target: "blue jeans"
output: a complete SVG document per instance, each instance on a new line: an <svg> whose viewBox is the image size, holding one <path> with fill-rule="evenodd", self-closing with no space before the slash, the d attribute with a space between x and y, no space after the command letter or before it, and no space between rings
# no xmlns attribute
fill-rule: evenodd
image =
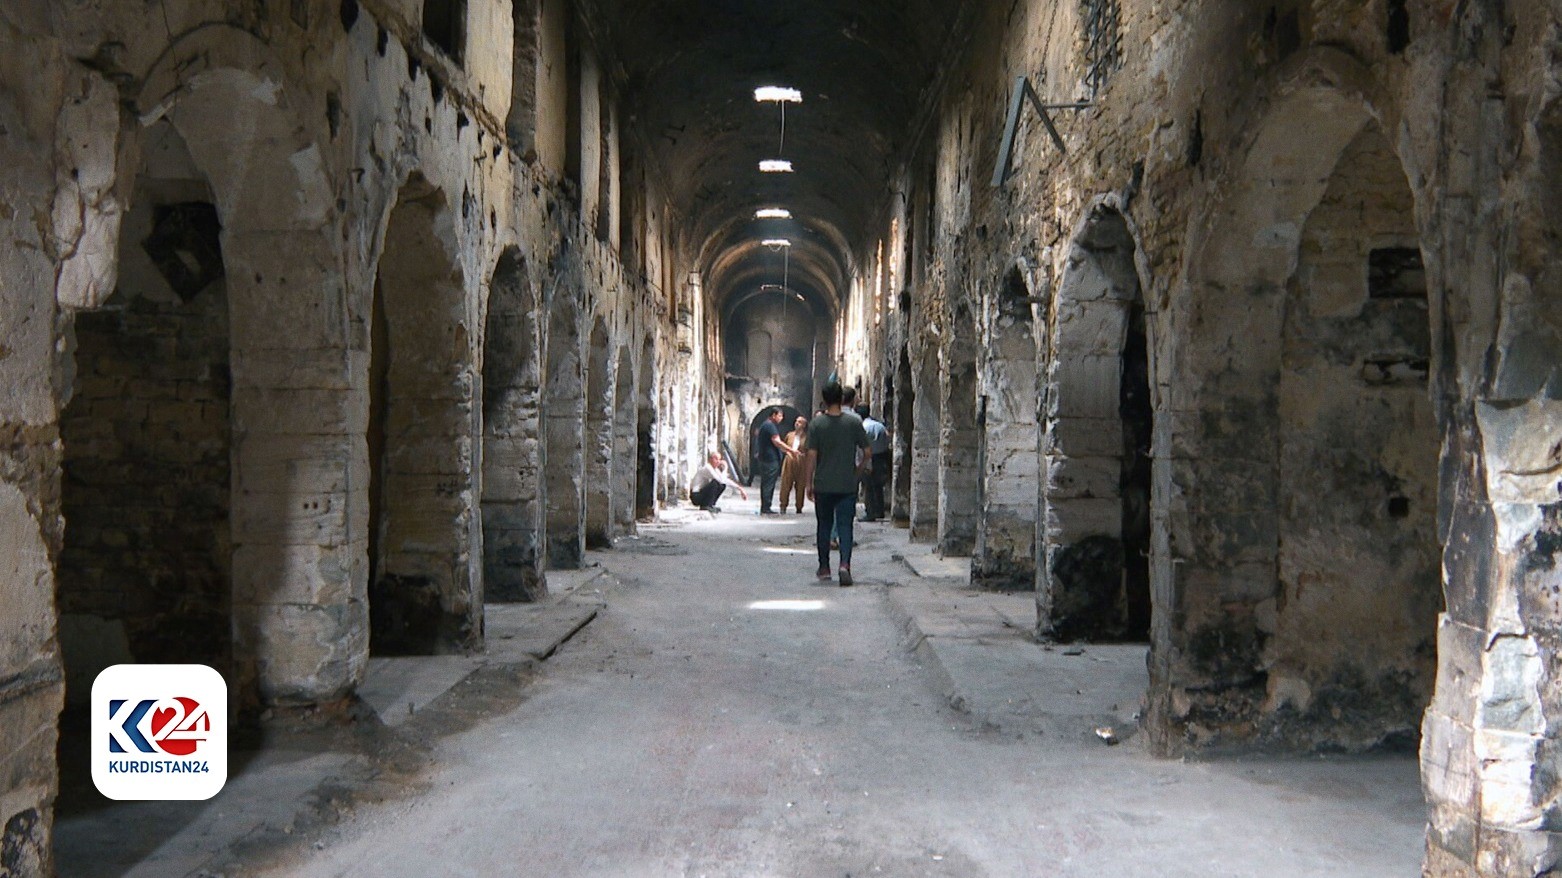
<svg viewBox="0 0 1562 878"><path fill-rule="evenodd" d="M851 560L856 493L815 493L815 503L818 553L821 569L828 568L830 561L830 545L832 530L837 534L840 553L840 565L849 567Z"/></svg>

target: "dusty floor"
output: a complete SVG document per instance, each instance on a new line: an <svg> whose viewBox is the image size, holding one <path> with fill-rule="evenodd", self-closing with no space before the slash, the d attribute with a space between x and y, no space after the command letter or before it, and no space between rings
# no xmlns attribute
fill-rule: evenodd
<svg viewBox="0 0 1562 878"><path fill-rule="evenodd" d="M317 787L312 812L264 845L233 846L216 858L216 838L183 842L206 850L206 865L192 874L639 876L1389 876L1418 874L1424 817L1414 757L1247 759L1184 764L1151 759L1131 739L1117 748L1100 744L1090 730L1134 711L1123 695L1143 688L1142 647L1089 648L1084 656L1045 651L999 621L982 635L985 599L932 577L941 563L906 545L905 532L866 524L855 589L817 584L810 549L812 516L759 519L750 503L729 502L718 518L654 527L604 558L604 612L534 673L506 678L525 695L501 699L458 688L424 718L426 759L406 773L407 793L386 792L384 770L343 770L322 787L340 791L379 782L380 790L350 806L322 810ZM105 837L113 828L88 816L62 821L62 846ZM61 874L177 874L169 868L72 869L85 861L61 851ZM1029 692L1016 692L1014 678L1028 667L1059 670ZM231 797L265 787L232 785L211 806L237 808Z"/></svg>

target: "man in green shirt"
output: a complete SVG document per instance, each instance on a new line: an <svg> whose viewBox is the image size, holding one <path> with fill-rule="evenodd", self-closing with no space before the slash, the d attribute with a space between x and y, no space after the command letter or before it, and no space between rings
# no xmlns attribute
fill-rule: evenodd
<svg viewBox="0 0 1562 878"><path fill-rule="evenodd" d="M820 564L817 576L822 581L830 580L830 544L832 529L837 533L840 552L839 584L846 587L853 583L850 566L858 479L864 470L859 464L858 449L869 449L870 443L861 420L855 413L842 411L843 391L839 383L831 382L824 387L822 394L825 410L811 421L805 446L806 464L804 481L808 486L808 497L815 503L818 552ZM862 462L871 461L869 455L861 454Z"/></svg>

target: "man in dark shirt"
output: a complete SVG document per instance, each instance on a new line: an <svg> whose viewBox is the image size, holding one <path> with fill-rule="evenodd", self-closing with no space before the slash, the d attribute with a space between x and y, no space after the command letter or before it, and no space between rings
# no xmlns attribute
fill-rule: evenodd
<svg viewBox="0 0 1562 878"><path fill-rule="evenodd" d="M786 445L780 437L779 425L785 413L778 407L772 411L768 419L761 424L756 438L758 471L761 481L761 515L778 515L772 504L778 479L780 475L783 455L794 455L798 453Z"/></svg>
<svg viewBox="0 0 1562 878"><path fill-rule="evenodd" d="M823 389L824 412L816 416L810 424L805 447L807 455L805 475L809 498L815 503L817 530L816 534L819 560L818 578L822 581L830 580L830 540L832 529L837 533L840 552L839 584L846 587L853 584L851 569L853 530L858 478L862 471L858 452L867 450L870 444L861 420L854 413L842 410L843 392L839 384L832 382ZM863 453L860 460L868 460L867 454Z"/></svg>

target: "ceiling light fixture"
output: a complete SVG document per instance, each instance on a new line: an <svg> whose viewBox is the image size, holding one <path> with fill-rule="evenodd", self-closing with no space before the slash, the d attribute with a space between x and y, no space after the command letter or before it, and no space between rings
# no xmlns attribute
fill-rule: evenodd
<svg viewBox="0 0 1562 878"><path fill-rule="evenodd" d="M777 160L761 160L759 164L759 171L766 173L793 173L793 168L792 163L788 160L775 159Z"/></svg>
<svg viewBox="0 0 1562 878"><path fill-rule="evenodd" d="M754 98L756 102L801 103L802 97L799 90L792 88L776 86L762 86L754 89Z"/></svg>
<svg viewBox="0 0 1562 878"><path fill-rule="evenodd" d="M789 219L793 216L789 210L782 208L764 208L756 211L755 216L756 219Z"/></svg>
<svg viewBox="0 0 1562 878"><path fill-rule="evenodd" d="M788 248L792 245L790 240L781 238L765 239L760 242L763 246L775 248Z"/></svg>

